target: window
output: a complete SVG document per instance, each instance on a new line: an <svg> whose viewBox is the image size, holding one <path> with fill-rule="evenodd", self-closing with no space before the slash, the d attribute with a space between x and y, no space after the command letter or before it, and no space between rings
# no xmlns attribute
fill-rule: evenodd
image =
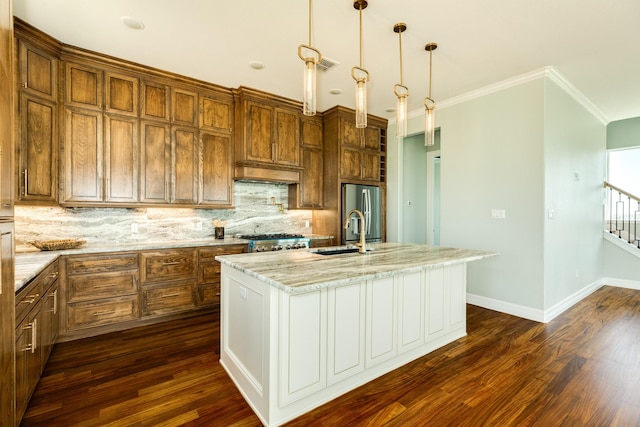
<svg viewBox="0 0 640 427"><path fill-rule="evenodd" d="M628 149L618 150L612 150L608 151L607 180L609 183L630 193L636 196L640 196L640 147Z"/></svg>

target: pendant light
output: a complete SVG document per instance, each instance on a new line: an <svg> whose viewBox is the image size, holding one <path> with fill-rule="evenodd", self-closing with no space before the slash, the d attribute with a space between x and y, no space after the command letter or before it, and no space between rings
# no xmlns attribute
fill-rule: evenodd
<svg viewBox="0 0 640 427"><path fill-rule="evenodd" d="M298 55L304 62L303 91L303 114L309 116L314 116L316 113L316 85L317 65L321 62L322 58L321 53L316 49L312 47L312 0L309 0L309 45L302 44L298 46Z"/></svg>
<svg viewBox="0 0 640 427"><path fill-rule="evenodd" d="M429 76L428 97L424 99L425 111L425 146L433 146L435 143L435 102L432 98L432 53L437 47L437 43L434 42L426 43L425 50L429 52Z"/></svg>
<svg viewBox="0 0 640 427"><path fill-rule="evenodd" d="M402 49L402 34L406 29L407 27L405 23L396 23L393 28L394 32L398 33L399 39L400 70L400 83L395 85L394 86L394 93L397 97L396 118L396 136L404 138L407 133L407 99L409 95L409 91L407 87L403 85L403 72Z"/></svg>
<svg viewBox="0 0 640 427"><path fill-rule="evenodd" d="M369 72L363 68L362 37L362 10L366 8L368 4L366 0L354 0L354 8L359 11L359 41L360 61L359 66L352 67L351 74L356 83L355 103L356 119L356 128L365 128L367 125L367 101L366 84L369 79Z"/></svg>

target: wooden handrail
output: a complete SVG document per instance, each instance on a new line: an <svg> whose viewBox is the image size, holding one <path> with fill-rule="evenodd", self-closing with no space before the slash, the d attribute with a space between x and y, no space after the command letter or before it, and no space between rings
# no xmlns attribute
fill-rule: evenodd
<svg viewBox="0 0 640 427"><path fill-rule="evenodd" d="M619 192L619 193L623 194L636 201L640 202L640 197L634 195L611 184L606 181L604 183L604 188L608 187Z"/></svg>

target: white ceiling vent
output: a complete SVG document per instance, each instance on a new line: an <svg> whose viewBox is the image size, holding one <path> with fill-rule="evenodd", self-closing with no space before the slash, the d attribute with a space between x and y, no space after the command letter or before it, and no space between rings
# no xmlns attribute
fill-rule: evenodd
<svg viewBox="0 0 640 427"><path fill-rule="evenodd" d="M340 63L336 61L323 56L321 61L317 65L317 69L322 72L326 72L327 71L333 67L339 64Z"/></svg>

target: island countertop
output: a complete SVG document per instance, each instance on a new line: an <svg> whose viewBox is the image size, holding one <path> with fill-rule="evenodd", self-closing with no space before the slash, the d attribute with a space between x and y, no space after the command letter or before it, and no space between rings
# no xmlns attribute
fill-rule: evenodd
<svg viewBox="0 0 640 427"><path fill-rule="evenodd" d="M499 254L495 252L414 244L392 243L367 244L367 254L352 253L333 255L321 255L312 250L303 250L219 256L215 258L223 264L238 270L289 293L303 293L321 288L347 284L359 281L379 278L417 271L423 268L432 268L478 260Z"/></svg>

